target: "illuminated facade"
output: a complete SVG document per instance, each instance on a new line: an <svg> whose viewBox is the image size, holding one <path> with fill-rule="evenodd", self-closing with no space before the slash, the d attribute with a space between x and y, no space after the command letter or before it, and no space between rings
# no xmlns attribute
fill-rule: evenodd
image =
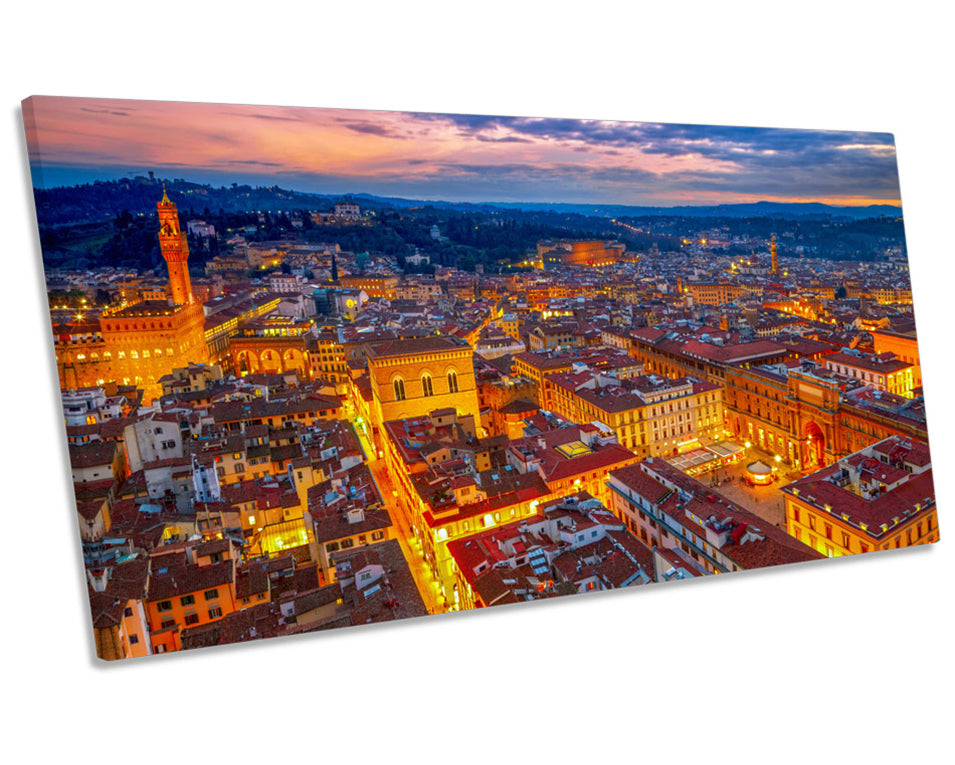
<svg viewBox="0 0 955 765"><path fill-rule="evenodd" d="M360 290L365 292L369 298L387 299L392 300L396 298L399 280L397 276L376 276L352 275L341 277L338 282L339 286L344 289Z"/></svg>
<svg viewBox="0 0 955 765"><path fill-rule="evenodd" d="M280 316L269 316L252 320L241 326L229 340L230 353L236 373L241 376L253 373L274 373L295 372L300 379L309 379L311 373L308 355L308 343L313 338L311 321Z"/></svg>
<svg viewBox="0 0 955 765"><path fill-rule="evenodd" d="M373 394L372 417L375 427L380 428L385 422L426 415L435 410L450 408L462 415L473 415L477 423L480 419L473 360L473 348L456 338L443 335L403 340L396 340L370 346L367 350L369 375Z"/></svg>
<svg viewBox="0 0 955 765"><path fill-rule="evenodd" d="M596 240L548 240L538 242L537 247L538 258L544 268L557 268L563 266L596 267L614 264L624 259L625 245L621 243Z"/></svg>
<svg viewBox="0 0 955 765"><path fill-rule="evenodd" d="M785 495L787 532L820 553L831 557L931 543L939 538L931 459L927 443L893 436L839 460L836 464L811 474L782 488Z"/></svg>
<svg viewBox="0 0 955 765"><path fill-rule="evenodd" d="M919 352L914 322L907 326L896 328L884 328L871 331L874 349L877 354L894 353L896 357L912 366L912 388L921 388L922 381Z"/></svg>
<svg viewBox="0 0 955 765"><path fill-rule="evenodd" d="M176 205L169 201L164 191L163 200L158 203L160 226L160 245L169 270L172 301L146 301L104 312L89 331L76 334L71 327L54 328L58 375L61 388L79 388L114 381L122 385L134 385L144 390L144 403L162 395L161 377L192 363L209 363L210 355L205 338L205 318L201 305L194 301L187 268L188 254L186 235L179 229Z"/></svg>
<svg viewBox="0 0 955 765"><path fill-rule="evenodd" d="M752 444L800 470L814 470L830 464L841 457L891 435L925 437L924 406L921 401L881 392L808 363L802 366L770 365L746 369L738 367L727 369L725 395L727 429L738 441Z"/></svg>
<svg viewBox="0 0 955 765"><path fill-rule="evenodd" d="M634 378L624 385L613 379L602 379L596 375L559 373L545 378L542 408L555 412L574 422L598 421L609 427L616 435L618 442L641 457L681 453L701 446L701 439L716 443L724 436L724 419L721 390L715 384L686 378L674 380L652 376Z"/></svg>

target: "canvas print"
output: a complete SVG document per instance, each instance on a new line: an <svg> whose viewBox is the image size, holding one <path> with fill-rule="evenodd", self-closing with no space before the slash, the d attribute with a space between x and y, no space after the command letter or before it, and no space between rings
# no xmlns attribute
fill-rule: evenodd
<svg viewBox="0 0 955 765"><path fill-rule="evenodd" d="M926 544L940 538L893 136L877 133L47 97L32 97L23 106L57 373L76 502L62 519L78 527L96 654L112 660L681 580ZM639 610L639 598L619 597L611 606Z"/></svg>

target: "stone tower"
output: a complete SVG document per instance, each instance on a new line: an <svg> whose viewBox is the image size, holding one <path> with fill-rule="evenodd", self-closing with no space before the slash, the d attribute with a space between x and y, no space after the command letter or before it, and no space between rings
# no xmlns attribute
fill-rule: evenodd
<svg viewBox="0 0 955 765"><path fill-rule="evenodd" d="M167 263L172 300L175 305L185 305L194 303L188 267L189 254L186 233L181 231L176 205L170 201L164 186L162 200L157 204L160 230L159 238L162 255Z"/></svg>
<svg viewBox="0 0 955 765"><path fill-rule="evenodd" d="M771 261L771 271L774 276L778 274L778 261L777 248L775 240L775 235L772 235L770 247Z"/></svg>

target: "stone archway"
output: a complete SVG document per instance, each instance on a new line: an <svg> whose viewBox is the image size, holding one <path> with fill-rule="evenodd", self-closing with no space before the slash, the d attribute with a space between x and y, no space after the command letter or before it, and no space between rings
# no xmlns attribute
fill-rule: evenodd
<svg viewBox="0 0 955 765"><path fill-rule="evenodd" d="M803 464L805 469L810 470L816 470L825 466L825 461L826 439L825 434L821 427L813 421L809 421L806 426L806 431L805 438L803 442L803 451L804 455Z"/></svg>
<svg viewBox="0 0 955 765"><path fill-rule="evenodd" d="M307 377L306 368L306 360L304 355L299 349L291 348L282 353L282 363L285 370L293 370L297 372L300 377Z"/></svg>
<svg viewBox="0 0 955 765"><path fill-rule="evenodd" d="M257 356L253 351L247 350L240 350L236 356L236 365L239 376L243 376L247 374L254 374L259 371L260 365Z"/></svg>
<svg viewBox="0 0 955 765"><path fill-rule="evenodd" d="M261 351L259 361L263 373L281 373L283 370L282 352L268 348Z"/></svg>

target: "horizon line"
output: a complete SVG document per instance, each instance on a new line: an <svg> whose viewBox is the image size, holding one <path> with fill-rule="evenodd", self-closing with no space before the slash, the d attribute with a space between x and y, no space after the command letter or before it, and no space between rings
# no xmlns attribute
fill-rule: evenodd
<svg viewBox="0 0 955 765"><path fill-rule="evenodd" d="M733 202L665 204L629 203L623 202L563 201L506 201L433 199L377 194L364 191L324 192L306 191L292 187L284 187L277 183L254 185L247 181L241 182L233 181L236 185L259 189L278 188L295 193L320 197L353 196L365 196L383 200L394 199L430 203L484 205L488 206L503 205L533 205L655 208L661 209L726 207L731 206L749 206L761 204L794 205L816 204L837 209L887 206L902 209L901 199L838 204L814 199L781 202L768 199L761 199L754 202ZM99 182L107 183L148 177L142 174L130 174L96 178L81 183L33 186L33 191L78 187ZM229 190L228 181L217 187L212 183L169 176L166 181L180 181L210 188ZM43 175L42 164L30 162L31 181ZM59 165L54 167L82 170L80 166ZM157 175L153 180L158 182L164 180Z"/></svg>

